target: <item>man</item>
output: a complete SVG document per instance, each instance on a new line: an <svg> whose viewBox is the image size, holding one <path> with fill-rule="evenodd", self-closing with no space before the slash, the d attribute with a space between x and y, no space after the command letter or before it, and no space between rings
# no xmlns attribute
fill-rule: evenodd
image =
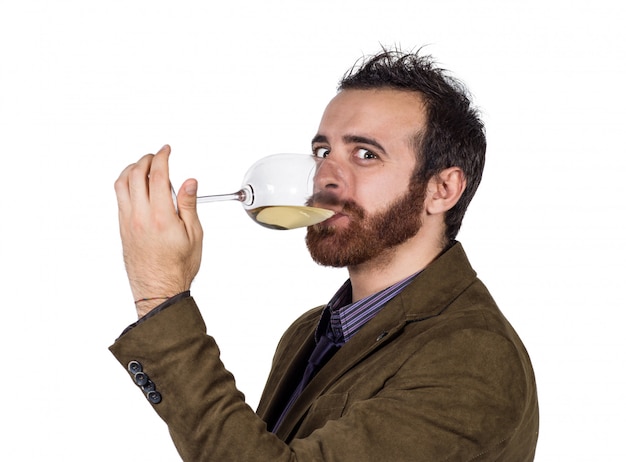
<svg viewBox="0 0 626 462"><path fill-rule="evenodd" d="M524 346L473 271L460 244L454 240L482 174L486 146L483 127L462 86L433 65L428 57L384 51L351 70L343 79L336 97L328 104L312 144L313 154L319 159L311 205L332 209L337 213L327 221L309 228L306 241L313 259L324 266L348 267L349 279L328 304L305 313L283 334L256 414L247 407L232 378L220 361L218 349L188 292L201 260L202 230L195 210L196 180L186 180L178 194L178 214L171 201L168 172L169 146L143 158L123 171L116 184L124 257L140 320L124 332L111 349L169 427L175 445L184 460L249 461L532 461L538 434L538 404L532 367Z"/></svg>

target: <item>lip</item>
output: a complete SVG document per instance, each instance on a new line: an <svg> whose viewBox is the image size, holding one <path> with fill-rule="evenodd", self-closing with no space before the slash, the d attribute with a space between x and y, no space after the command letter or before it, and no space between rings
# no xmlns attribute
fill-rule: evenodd
<svg viewBox="0 0 626 462"><path fill-rule="evenodd" d="M337 224L338 221L343 219L344 218L348 219L347 215L341 212L335 211L335 214L322 222L320 224L329 226Z"/></svg>
<svg viewBox="0 0 626 462"><path fill-rule="evenodd" d="M309 206L329 210L334 212L334 215L319 223L319 225L335 225L336 222L344 217L349 218L347 214L343 213L343 207L337 204L319 203L314 203Z"/></svg>

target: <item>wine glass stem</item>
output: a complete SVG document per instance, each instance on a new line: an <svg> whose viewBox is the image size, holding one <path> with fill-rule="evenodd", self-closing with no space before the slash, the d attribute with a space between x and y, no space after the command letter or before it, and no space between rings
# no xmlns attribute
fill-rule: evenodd
<svg viewBox="0 0 626 462"><path fill-rule="evenodd" d="M235 193L217 195L197 196L197 203L202 203L223 201L236 200L242 202L245 200L245 194L243 190L241 190Z"/></svg>

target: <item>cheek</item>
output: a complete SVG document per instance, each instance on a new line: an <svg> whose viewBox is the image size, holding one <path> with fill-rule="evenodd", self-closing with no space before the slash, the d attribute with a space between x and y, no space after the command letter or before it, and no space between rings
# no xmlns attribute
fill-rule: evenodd
<svg viewBox="0 0 626 462"><path fill-rule="evenodd" d="M385 209L391 204L408 192L410 175L407 173L401 174L397 173L392 175L379 175L360 182L355 189L355 199L358 204L365 208L368 214L379 212Z"/></svg>

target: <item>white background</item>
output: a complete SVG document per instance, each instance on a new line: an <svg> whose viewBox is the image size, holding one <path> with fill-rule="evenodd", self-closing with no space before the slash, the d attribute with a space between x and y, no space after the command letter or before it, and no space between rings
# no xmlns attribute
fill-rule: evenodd
<svg viewBox="0 0 626 462"><path fill-rule="evenodd" d="M625 343L622 324L624 267L625 72L624 3L617 1L427 1L318 0L314 2L263 0L217 2L0 0L0 183L1 217L0 414L4 424L0 439L1 461L58 460L178 460L166 428L106 348L135 317L121 256L113 182L125 166L166 143L172 144L172 181L177 186L188 177L198 177L201 194L232 192L253 160L277 152L307 152L322 112L343 72L361 55L376 52L380 45L422 46L470 87L487 123L489 148L484 179L459 236L475 268L523 339L534 361L541 406L541 429L536 461L626 461L623 439ZM252 407L256 406L276 343L287 324L304 310L327 301L346 277L343 271L320 268L311 262L303 243L304 231L276 232L256 226L235 202L200 206L205 233L205 256L193 291L227 364Z"/></svg>

